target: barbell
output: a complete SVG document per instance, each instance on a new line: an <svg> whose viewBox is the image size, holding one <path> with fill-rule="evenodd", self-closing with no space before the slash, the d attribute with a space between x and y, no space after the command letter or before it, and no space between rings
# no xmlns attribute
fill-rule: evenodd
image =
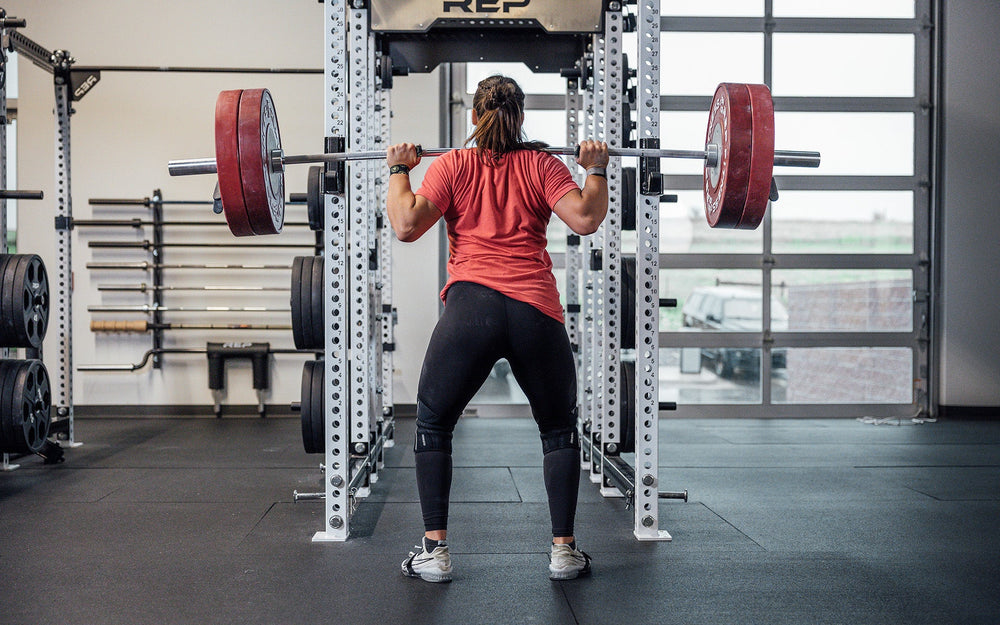
<svg viewBox="0 0 1000 625"><path fill-rule="evenodd" d="M756 228L762 219L770 197L773 166L818 167L821 161L819 152L774 150L774 110L770 92L765 84L722 83L716 89L710 109L705 148L700 150L632 148L609 148L609 155L618 157L697 159L705 161L703 176L706 219L711 227L749 229ZM215 111L215 158L176 160L167 163L170 176L217 174L224 215L233 235L240 236L275 234L281 231L284 221L284 169L285 165L385 159L386 151L363 151L297 155L286 155L282 149L276 109L268 89L225 90L218 95ZM544 151L557 155L575 156L579 147L548 147ZM420 148L421 156L440 156L454 148Z"/></svg>

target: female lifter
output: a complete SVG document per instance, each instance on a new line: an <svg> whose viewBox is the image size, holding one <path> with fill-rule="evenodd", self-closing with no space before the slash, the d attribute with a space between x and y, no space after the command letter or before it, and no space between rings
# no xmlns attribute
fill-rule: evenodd
<svg viewBox="0 0 1000 625"><path fill-rule="evenodd" d="M475 147L454 150L433 160L416 194L411 189L407 173L421 162L413 143L389 146L386 161L390 168L387 214L396 236L404 242L415 241L443 216L449 237L448 281L441 294L446 307L431 336L418 383L415 451L416 474L425 532L421 546L402 563L402 574L433 582L450 582L452 568L446 540L449 495L452 477L451 438L460 415L501 357L509 360L512 372L527 397L541 436L544 475L553 533L549 569L551 579L571 579L590 572L590 558L575 547L574 526L580 470L580 448L576 426L577 381L574 360L565 327L551 261L546 251L546 228L553 211L574 233L593 234L607 214L608 192L604 168L609 160L606 143L583 141L576 163L589 171L582 191L575 183L567 167L558 158L538 150L545 144L522 141L524 93L513 79L493 75L480 82L473 100L472 124L476 127L466 143Z"/></svg>

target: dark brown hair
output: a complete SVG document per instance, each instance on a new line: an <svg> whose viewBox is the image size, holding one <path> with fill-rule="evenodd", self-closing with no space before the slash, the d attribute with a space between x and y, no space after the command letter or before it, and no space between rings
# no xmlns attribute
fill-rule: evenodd
<svg viewBox="0 0 1000 625"><path fill-rule="evenodd" d="M537 150L548 146L543 142L525 141L522 128L525 96L518 84L511 78L499 75L492 75L479 82L473 100L473 107L478 117L478 122L465 144L475 143L479 157L486 161L498 161L504 154L521 149L530 149Z"/></svg>

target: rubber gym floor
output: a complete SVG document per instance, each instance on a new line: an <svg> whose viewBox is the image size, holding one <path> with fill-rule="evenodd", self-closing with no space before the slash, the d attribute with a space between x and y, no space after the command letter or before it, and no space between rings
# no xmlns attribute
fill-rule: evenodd
<svg viewBox="0 0 1000 625"><path fill-rule="evenodd" d="M788 623L914 624L1000 623L1000 421L945 421L915 425L871 425L852 420L662 420L660 427L661 490L689 489L690 501L662 501L660 525L672 534L673 542L638 542L631 535L631 516L620 499L604 499L585 478L581 484L577 528L581 548L594 556L592 577L553 583L547 577L548 524L537 434L530 419L463 418L456 435L450 535L455 581L434 585L400 575L399 564L421 533L412 457L413 420L397 419L396 445L388 450L382 476L353 518L353 538L345 543L312 543L312 534L323 527L320 502L293 502L292 491L320 491L319 457L303 453L296 418L77 418L76 439L84 445L67 451L65 464L45 467L38 458L20 458L21 468L0 477L0 624L326 623L681 624Z"/></svg>

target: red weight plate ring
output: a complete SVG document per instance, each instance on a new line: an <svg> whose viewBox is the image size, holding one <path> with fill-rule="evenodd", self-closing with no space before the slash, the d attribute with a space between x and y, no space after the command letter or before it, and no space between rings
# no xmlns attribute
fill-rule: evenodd
<svg viewBox="0 0 1000 625"><path fill-rule="evenodd" d="M774 112L771 94L767 86L762 84L746 84L750 99L752 121L752 142L748 193L742 218L735 228L742 229L754 229L758 227L763 218L768 206L773 170L775 139L774 134Z"/></svg>
<svg viewBox="0 0 1000 625"><path fill-rule="evenodd" d="M715 167L705 167L703 176L706 217L710 227L734 228L741 222L746 200L749 180L752 139L752 120L749 93L744 84L732 83L723 83L718 86L712 102L705 143L718 145L718 162Z"/></svg>
<svg viewBox="0 0 1000 625"><path fill-rule="evenodd" d="M245 208L244 195L240 169L240 156L238 134L239 103L241 98L242 90L221 91L217 99L215 114L215 130L216 162L219 186L225 217L231 231L236 236L249 236L254 234Z"/></svg>
<svg viewBox="0 0 1000 625"><path fill-rule="evenodd" d="M254 233L258 235L276 234L281 232L284 216L284 179L282 170L273 171L270 162L271 152L281 148L279 131L275 108L269 91L265 89L245 89L240 99L238 128L241 175L246 212Z"/></svg>

